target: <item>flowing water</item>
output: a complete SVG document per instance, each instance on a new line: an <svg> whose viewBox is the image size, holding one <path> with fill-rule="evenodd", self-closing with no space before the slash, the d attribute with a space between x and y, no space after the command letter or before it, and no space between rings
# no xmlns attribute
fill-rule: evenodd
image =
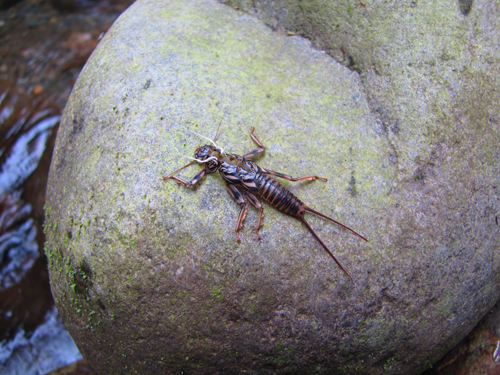
<svg viewBox="0 0 500 375"><path fill-rule="evenodd" d="M75 12L69 13L67 8L59 9L56 1L25 0L8 9L0 12L0 374L44 374L82 358L57 313L50 291L47 263L43 250L45 238L43 230L46 184L54 142L63 107L81 68L98 42L99 38L131 1L75 1L73 5L66 1Z"/></svg>
<svg viewBox="0 0 500 375"><path fill-rule="evenodd" d="M61 366L79 360L81 356L58 316L51 298L43 246L44 238L42 228L43 220L42 203L44 198L49 158L42 156L51 154L55 133L60 120L60 110L56 105L46 102L42 98L27 94L14 83L0 80L0 285L0 372L12 374L42 374Z"/></svg>

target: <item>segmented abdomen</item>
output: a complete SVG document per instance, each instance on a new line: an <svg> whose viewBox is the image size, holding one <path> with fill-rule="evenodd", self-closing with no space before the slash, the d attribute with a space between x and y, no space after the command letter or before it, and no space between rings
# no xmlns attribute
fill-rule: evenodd
<svg viewBox="0 0 500 375"><path fill-rule="evenodd" d="M258 173L255 181L258 187L258 195L268 202L270 204L283 213L293 216L297 216L299 210L303 204L300 200L285 187L279 183L279 182L265 174Z"/></svg>

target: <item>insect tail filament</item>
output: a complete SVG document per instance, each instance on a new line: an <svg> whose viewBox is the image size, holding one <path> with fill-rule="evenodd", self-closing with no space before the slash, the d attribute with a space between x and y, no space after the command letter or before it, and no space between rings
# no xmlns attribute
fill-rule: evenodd
<svg viewBox="0 0 500 375"><path fill-rule="evenodd" d="M350 231L361 238L367 242L369 241L364 237L350 228L329 217L306 206L305 205L305 210L306 210L317 215L329 220L342 227Z"/></svg>
<svg viewBox="0 0 500 375"><path fill-rule="evenodd" d="M347 271L341 265L327 247L322 241L316 234L304 218L302 211L297 217L302 221L311 233L315 238L322 246L328 253L345 274L354 282L354 281Z"/></svg>

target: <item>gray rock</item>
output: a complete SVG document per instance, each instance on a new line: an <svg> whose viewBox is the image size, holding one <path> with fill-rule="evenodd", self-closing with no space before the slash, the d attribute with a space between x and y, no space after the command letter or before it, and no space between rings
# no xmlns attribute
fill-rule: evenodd
<svg viewBox="0 0 500 375"><path fill-rule="evenodd" d="M498 172L499 168L498 57L495 10L476 2L466 17L456 8L431 3L385 4L366 9L357 3L327 5L317 2L259 3L250 9L274 27L307 35L330 54L314 49L307 40L273 31L249 15L210 0L137 1L110 29L81 73L64 113L49 176L46 229L51 284L58 310L81 352L99 373L331 373L415 374L426 368L463 337L499 298L500 282ZM256 212L251 208L237 244L234 228L239 211L219 175L210 175L193 191L161 178L188 162L180 154L191 156L199 143L208 143L185 128L211 139L224 112L218 145L239 155L256 148L248 135L251 125L268 150L258 161L260 165L296 176L316 174L329 178L328 182L283 183L309 206L336 219L369 238L368 244L331 223L310 214L306 219L356 281L351 283L300 222L266 205L261 242L255 234ZM180 173L188 178L201 168L193 167ZM351 69L335 61L332 56L344 61Z"/></svg>

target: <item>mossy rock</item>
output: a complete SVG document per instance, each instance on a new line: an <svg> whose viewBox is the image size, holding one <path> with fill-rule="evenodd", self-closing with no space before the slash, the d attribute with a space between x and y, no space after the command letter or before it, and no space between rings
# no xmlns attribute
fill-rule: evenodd
<svg viewBox="0 0 500 375"><path fill-rule="evenodd" d="M329 3L298 1L260 3L232 2L233 8L210 0L168 1L138 0L110 29L81 73L64 112L51 167L46 210L47 251L53 295L59 312L82 354L99 373L325 373L418 374L464 336L499 298L500 284L498 172L499 166L498 68L498 54L480 28L495 11L486 12L480 3L465 15L459 7L429 9L437 5L415 2L363 7L360 1ZM255 233L257 212L251 208L237 244L234 230L240 207L230 198L219 174L209 175L193 190L161 178L186 164L200 143L208 143L187 129L212 139L222 118L217 145L241 155L257 147L248 135L252 126L268 150L256 159L259 165L298 177L312 174L327 177L329 182L282 182L307 205L349 226L369 239L367 243L344 229L311 214L306 219L354 279L352 283L299 221L264 204L265 219L259 242ZM187 179L201 169L194 166L180 173ZM243 11L253 12L279 31L275 31ZM323 52L292 32L309 36ZM418 41L415 24L422 28L423 37ZM403 21L391 24L390 16Z"/></svg>

